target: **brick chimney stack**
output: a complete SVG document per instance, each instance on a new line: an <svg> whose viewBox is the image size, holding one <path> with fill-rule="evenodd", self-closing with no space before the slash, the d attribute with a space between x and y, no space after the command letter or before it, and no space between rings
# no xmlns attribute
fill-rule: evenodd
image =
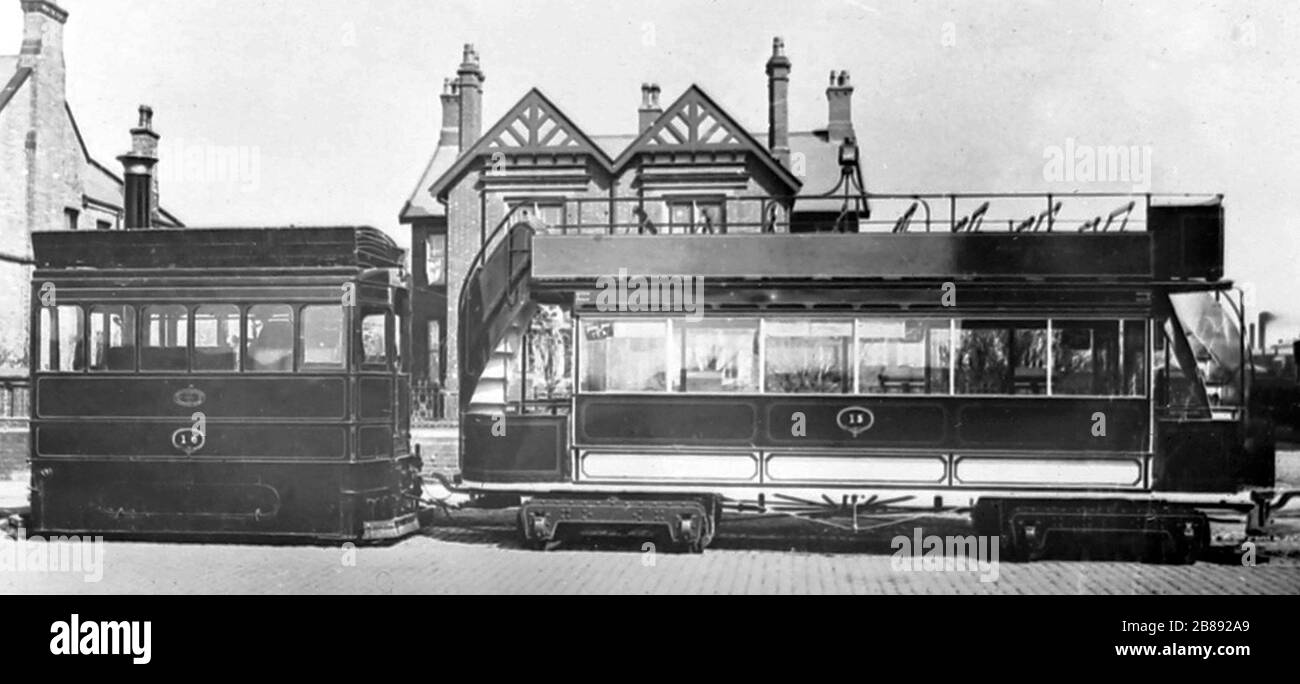
<svg viewBox="0 0 1300 684"><path fill-rule="evenodd" d="M443 81L443 91L440 97L442 109L442 121L438 146L459 146L460 142L459 136L460 116L461 112L459 90L459 83L454 79L448 78Z"/></svg>
<svg viewBox="0 0 1300 684"><path fill-rule="evenodd" d="M841 142L847 138L855 137L852 120L852 95L854 90L848 71L831 71L829 84L826 91L829 107L828 132L829 139L833 142Z"/></svg>
<svg viewBox="0 0 1300 684"><path fill-rule="evenodd" d="M776 36L773 40L772 54L767 63L769 119L768 143L770 152L788 169L790 162L788 102L789 76L792 68L791 63L784 53L784 43L782 38Z"/></svg>
<svg viewBox="0 0 1300 684"><path fill-rule="evenodd" d="M123 164L125 181L124 196L124 227L128 229L145 229L154 227L158 221L158 182L155 167L158 161L158 147L159 135L152 128L153 109L142 104L139 108L139 121L137 126L131 129L132 149L129 153L119 156L118 160Z"/></svg>
<svg viewBox="0 0 1300 684"><path fill-rule="evenodd" d="M457 72L460 103L459 108L459 150L462 154L471 147L481 135L482 119L482 87L485 77L480 67L479 56L472 44L465 44L463 52L463 60Z"/></svg>
<svg viewBox="0 0 1300 684"><path fill-rule="evenodd" d="M657 83L643 83L641 87L642 97L641 106L638 110L638 132L643 132L649 128L658 117L662 114L663 110L659 100L661 90Z"/></svg>

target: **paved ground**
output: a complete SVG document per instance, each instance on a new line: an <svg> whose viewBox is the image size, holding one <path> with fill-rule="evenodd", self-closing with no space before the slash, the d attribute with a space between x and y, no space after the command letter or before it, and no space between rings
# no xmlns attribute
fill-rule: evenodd
<svg viewBox="0 0 1300 684"><path fill-rule="evenodd" d="M1019 594L1300 594L1300 539L1261 540L1257 566L1243 566L1229 545L1206 561L1190 566L1154 565L1128 560L1047 560L1023 564L1003 563L969 571L909 572L891 567L893 536L911 535L916 524L927 534L969 534L964 519L936 517L913 521L857 536L789 520L769 519L736 522L724 527L714 546L700 556L656 550L643 540L584 540L547 551L525 550L516 542L510 511L473 511L441 516L421 534L388 546L355 548L210 544L107 543L103 549L102 581L84 582L84 572L0 572L0 593L556 593L860 593L943 594L966 593ZM1300 533L1299 516L1289 522Z"/></svg>

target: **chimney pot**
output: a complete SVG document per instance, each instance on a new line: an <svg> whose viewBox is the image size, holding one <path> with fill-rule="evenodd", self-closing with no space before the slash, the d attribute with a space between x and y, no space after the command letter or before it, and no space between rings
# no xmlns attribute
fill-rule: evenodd
<svg viewBox="0 0 1300 684"><path fill-rule="evenodd" d="M463 61L457 72L457 81L454 88L459 100L458 126L459 152L464 153L477 141L481 134L482 120L482 87L485 77L481 69L479 56L473 44L464 44Z"/></svg>
<svg viewBox="0 0 1300 684"><path fill-rule="evenodd" d="M644 133L663 112L659 102L660 87L655 83L642 83L642 104L638 111L638 131Z"/></svg>
<svg viewBox="0 0 1300 684"><path fill-rule="evenodd" d="M830 74L830 83L826 91L828 103L828 137L833 142L841 142L854 136L852 120L852 95L854 90L848 71L837 71L832 70Z"/></svg>

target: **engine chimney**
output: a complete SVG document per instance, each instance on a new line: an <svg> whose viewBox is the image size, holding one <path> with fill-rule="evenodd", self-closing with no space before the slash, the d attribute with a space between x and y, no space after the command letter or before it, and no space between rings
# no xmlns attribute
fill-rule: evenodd
<svg viewBox="0 0 1300 684"><path fill-rule="evenodd" d="M776 36L773 40L772 54L765 66L768 79L769 129L768 141L769 149L778 160L788 168L790 163L788 105L789 76L791 69L791 63L784 53L784 43L782 38Z"/></svg>
<svg viewBox="0 0 1300 684"><path fill-rule="evenodd" d="M153 108L142 104L139 108L139 121L137 126L131 129L132 141L132 151L117 158L123 164L125 181L124 194L124 228L129 229L145 229L154 227L157 223L158 213L158 185L155 167L158 162L157 152L159 136L152 128Z"/></svg>

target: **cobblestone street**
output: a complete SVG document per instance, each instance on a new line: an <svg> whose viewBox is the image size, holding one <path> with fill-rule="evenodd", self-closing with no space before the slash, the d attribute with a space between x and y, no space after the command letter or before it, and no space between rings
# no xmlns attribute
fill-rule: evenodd
<svg viewBox="0 0 1300 684"><path fill-rule="evenodd" d="M369 593L498 593L593 594L620 593L921 594L1300 594L1300 546L1294 541L1263 544L1257 566L1243 566L1228 545L1192 566L1144 564L1133 560L1062 559L998 564L996 582L982 582L980 571L909 572L892 569L890 539L920 526L926 534L970 534L961 519L938 517L904 523L857 536L782 518L725 523L713 546L702 555L656 552L645 540L588 538L547 551L523 549L517 541L509 510L442 513L424 532L387 546L337 547L107 542L101 582L85 582L81 573L0 572L0 593L250 593L254 594Z"/></svg>

